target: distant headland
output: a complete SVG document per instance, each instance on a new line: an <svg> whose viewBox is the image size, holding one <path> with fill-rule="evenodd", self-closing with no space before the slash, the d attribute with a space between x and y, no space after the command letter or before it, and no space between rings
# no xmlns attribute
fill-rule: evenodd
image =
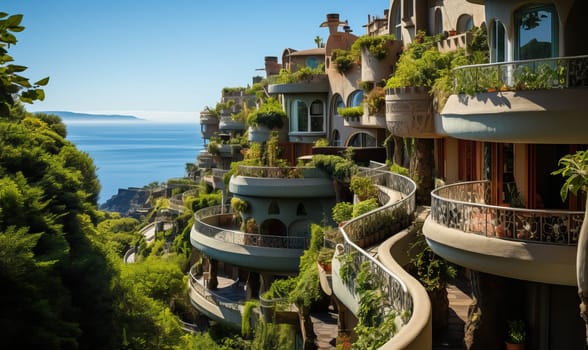
<svg viewBox="0 0 588 350"><path fill-rule="evenodd" d="M139 118L135 116L130 115L110 114L96 114L84 113L65 111L41 111L40 113L51 114L59 116L64 122L73 121L90 121L94 122L97 121L145 121L145 119Z"/></svg>

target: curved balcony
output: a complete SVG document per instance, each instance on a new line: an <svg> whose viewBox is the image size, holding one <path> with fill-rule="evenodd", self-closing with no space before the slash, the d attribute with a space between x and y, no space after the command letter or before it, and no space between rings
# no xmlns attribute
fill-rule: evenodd
<svg viewBox="0 0 588 350"><path fill-rule="evenodd" d="M224 132L236 131L240 131L245 130L246 126L245 127L245 122L241 120L235 120L230 116L221 116L219 124L219 131Z"/></svg>
<svg viewBox="0 0 588 350"><path fill-rule="evenodd" d="M251 166L239 166L238 175L232 177L229 186L229 190L233 193L245 196L251 196L271 198L307 198L334 197L335 195L332 184L332 180L324 173L320 170L313 167L273 167ZM286 187L290 191L283 191Z"/></svg>
<svg viewBox="0 0 588 350"><path fill-rule="evenodd" d="M424 224L423 231L431 248L439 255L459 265L479 271L511 278L553 284L576 286L575 264L577 240L584 216L583 212L551 210L534 210L490 205L490 183L486 181L476 181L449 185L439 188L432 192L431 214Z"/></svg>
<svg viewBox="0 0 588 350"><path fill-rule="evenodd" d="M251 234L239 231L237 226L234 222L233 214L219 205L197 211L194 216L194 224L191 231L190 239L192 245L209 257L236 265L259 271L293 272L298 271L300 257L308 246L310 240L306 237Z"/></svg>
<svg viewBox="0 0 588 350"><path fill-rule="evenodd" d="M356 218L341 227L340 230L344 238L344 243L338 245L332 263L332 284L333 292L344 305L357 316L359 310L360 298L356 290L355 281L358 272L363 268L367 268L378 284L378 289L384 291L384 296L381 307L382 317L395 316L395 321L398 327L397 332L381 349L422 349L431 347L430 323L426 320L416 319L424 314L420 308L426 308L425 304L415 307L415 297L412 293L417 293L418 287L414 285L412 280L407 284L408 276L395 273L363 249L358 243L364 237L377 235L383 228L389 236L394 235L408 226L415 209L415 198L416 184L409 178L383 170L368 170L361 175L369 176L379 189L379 199L383 206ZM340 276L342 269L348 270L352 273L344 279ZM399 192L401 197L395 196Z"/></svg>
<svg viewBox="0 0 588 350"><path fill-rule="evenodd" d="M274 76L269 78L268 93L271 94L285 94L308 93L329 93L329 82L327 74L314 74L304 79L288 82L282 82L280 76Z"/></svg>
<svg viewBox="0 0 588 350"><path fill-rule="evenodd" d="M437 132L457 138L494 142L582 144L588 142L585 131L588 126L588 120L585 116L588 106L588 56L577 56L474 65L455 68L454 94L450 96L441 114L435 121Z"/></svg>
<svg viewBox="0 0 588 350"><path fill-rule="evenodd" d="M195 308L215 321L226 323L234 327L241 327L241 315L243 308L245 297L245 292L238 282L225 278L219 277L219 288L213 291L207 288L205 280L202 276L197 276L191 268L189 276L189 295L190 301Z"/></svg>

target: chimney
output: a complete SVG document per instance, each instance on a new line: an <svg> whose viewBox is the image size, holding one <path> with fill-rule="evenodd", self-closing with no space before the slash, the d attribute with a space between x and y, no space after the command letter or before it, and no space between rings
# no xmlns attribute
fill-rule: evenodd
<svg viewBox="0 0 588 350"><path fill-rule="evenodd" d="M338 31L338 27L341 23L339 20L339 14L337 13L326 14L326 22L324 22L319 26L324 27L328 27L329 29L329 34L332 34L337 32Z"/></svg>
<svg viewBox="0 0 588 350"><path fill-rule="evenodd" d="M266 76L269 77L269 76L279 74L281 68L279 64L278 63L278 58L275 56L267 56L264 58L265 64L265 68Z"/></svg>

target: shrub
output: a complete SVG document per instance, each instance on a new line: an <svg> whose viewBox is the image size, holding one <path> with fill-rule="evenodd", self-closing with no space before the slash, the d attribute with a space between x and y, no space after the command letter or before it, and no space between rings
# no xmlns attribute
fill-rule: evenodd
<svg viewBox="0 0 588 350"><path fill-rule="evenodd" d="M395 39L394 35L389 35L367 36L367 35L359 37L352 45L352 51L360 52L362 48L366 49L370 54L379 60L384 59L388 54L388 49L387 44Z"/></svg>
<svg viewBox="0 0 588 350"><path fill-rule="evenodd" d="M379 207L377 200L374 198L370 198L370 199L360 202L354 205L352 213L352 217L354 218L366 213L375 209Z"/></svg>
<svg viewBox="0 0 588 350"><path fill-rule="evenodd" d="M337 108L337 114L342 117L345 118L356 118L361 116L364 114L364 110L363 105L359 105L361 106L349 107L343 107Z"/></svg>
<svg viewBox="0 0 588 350"><path fill-rule="evenodd" d="M333 220L337 223L339 223L350 220L352 217L353 208L353 204L348 202L338 202L332 209L332 216Z"/></svg>

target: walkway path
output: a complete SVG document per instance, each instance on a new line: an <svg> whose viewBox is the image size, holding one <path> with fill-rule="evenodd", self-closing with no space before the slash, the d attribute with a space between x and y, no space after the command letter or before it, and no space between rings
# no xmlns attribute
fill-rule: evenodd
<svg viewBox="0 0 588 350"><path fill-rule="evenodd" d="M468 281L464 278L459 278L456 283L448 286L448 296L450 307L449 326L445 333L433 339L433 350L462 350L466 349L464 343L464 329L468 316L468 306L472 303L471 292Z"/></svg>
<svg viewBox="0 0 588 350"><path fill-rule="evenodd" d="M316 337L317 350L331 350L336 349L336 339L338 331L338 327L337 322L338 318L337 315L329 312L325 312L321 313L314 313L310 316L313 323L313 326Z"/></svg>

